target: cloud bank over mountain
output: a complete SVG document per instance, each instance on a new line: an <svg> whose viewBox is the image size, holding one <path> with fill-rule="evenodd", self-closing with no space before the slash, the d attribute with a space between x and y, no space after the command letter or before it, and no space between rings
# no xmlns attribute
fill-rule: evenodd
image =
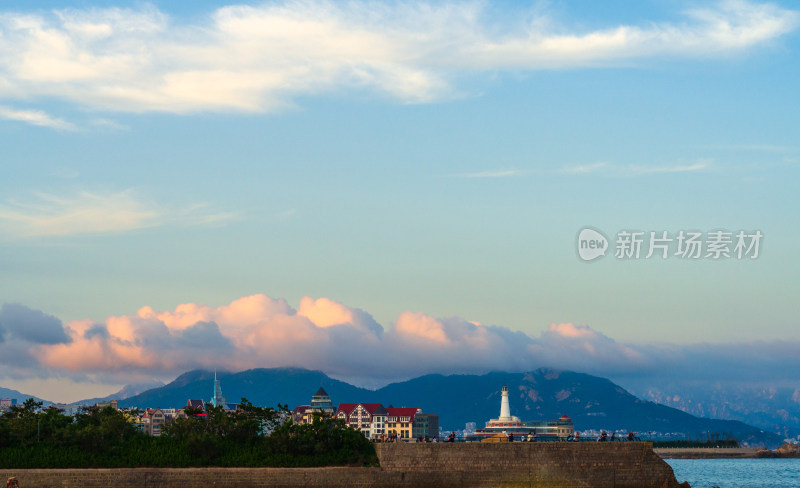
<svg viewBox="0 0 800 488"><path fill-rule="evenodd" d="M171 311L157 311L145 305L134 315L111 316L101 323L80 319L64 324L53 316L16 304L5 304L0 310L0 345L7 378L41 378L57 376L108 383L126 383L154 378L168 379L193 368L240 370L262 367L292 366L319 370L356 384L373 387L429 373L481 373L491 371L528 371L542 366L578 371L619 379L704 379L711 381L789 381L800 364L796 351L800 344L789 342L734 344L623 344L587 326L568 323L551 324L536 337L500 326L484 325L457 317L436 318L421 312L404 311L387 328L376 322L370 314L328 298L302 298L296 310L286 301L261 294L241 298L219 308L193 303L182 304Z"/></svg>

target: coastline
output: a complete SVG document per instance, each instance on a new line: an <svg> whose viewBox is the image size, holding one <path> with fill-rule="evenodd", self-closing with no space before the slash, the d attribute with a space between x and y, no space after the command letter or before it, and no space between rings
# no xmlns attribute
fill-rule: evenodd
<svg viewBox="0 0 800 488"><path fill-rule="evenodd" d="M786 444L774 450L770 450L763 448L656 448L652 449L657 455L663 459L766 459L770 458L791 459L795 459L800 458L800 448L795 445Z"/></svg>
<svg viewBox="0 0 800 488"><path fill-rule="evenodd" d="M727 458L731 459L742 458L757 458L758 448L653 448L654 453L663 459L722 459Z"/></svg>

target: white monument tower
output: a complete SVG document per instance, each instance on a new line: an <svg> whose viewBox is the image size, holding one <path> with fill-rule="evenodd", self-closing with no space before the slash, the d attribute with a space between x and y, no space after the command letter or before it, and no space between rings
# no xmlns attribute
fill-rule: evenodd
<svg viewBox="0 0 800 488"><path fill-rule="evenodd" d="M512 417L510 413L510 410L508 394L508 388L504 385L502 388L502 396L500 414L498 421L503 422L512 422Z"/></svg>
<svg viewBox="0 0 800 488"><path fill-rule="evenodd" d="M486 423L486 428L495 427L501 428L516 427L520 427L522 424L521 420L517 417L510 414L509 398L509 394L507 386L503 386L501 393L501 403L500 416L496 419L492 419Z"/></svg>

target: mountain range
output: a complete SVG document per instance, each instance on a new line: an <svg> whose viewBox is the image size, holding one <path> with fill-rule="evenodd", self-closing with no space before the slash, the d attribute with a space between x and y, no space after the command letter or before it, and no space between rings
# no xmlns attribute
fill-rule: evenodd
<svg viewBox="0 0 800 488"><path fill-rule="evenodd" d="M428 375L388 385L376 390L363 389L332 378L321 372L294 368L251 369L235 373L196 370L185 373L168 384L130 395L148 384L121 390L117 395L77 402L87 405L116 397L121 407L182 408L190 398L208 401L213 395L213 382L215 373L229 402L239 402L242 397L257 405L277 407L279 403L290 407L309 404L312 395L321 387L327 391L334 403L376 402L388 406L421 408L424 412L439 414L441 427L447 430L463 429L467 422L475 422L478 427L499 414L502 385L508 386L512 414L524 420L555 419L565 414L572 418L577 430L633 430L647 438L652 433L681 435L696 439L704 439L711 435L732 436L749 445L762 445L773 448L783 443L783 436L736 420L713 419L696 416L675 408L639 398L607 379L575 372L540 369L526 373L495 372L482 375ZM0 395L21 398L29 397L12 390L0 389Z"/></svg>
<svg viewBox="0 0 800 488"><path fill-rule="evenodd" d="M440 425L447 430L463 429L467 422L474 422L480 427L486 421L499 415L501 386L509 386L512 414L524 420L555 419L565 414L571 417L579 430L632 430L639 432L671 433L704 439L711 435L729 435L751 445L777 446L783 442L783 437L739 421L701 418L676 409L638 398L606 379L580 373L542 369L526 373L495 372L482 375L427 375L403 382L393 383L377 390L363 389L329 377L322 372L291 368L251 369L236 373L217 373L228 401L238 402L243 396L256 405L276 406L280 403L292 407L309 404L312 395L322 386L329 394L334 404L356 402L378 402L386 406L417 407L428 413L437 413L440 417ZM189 398L207 400L213 396L213 372L196 370L184 374L171 383L120 401L120 406L139 407L182 407Z"/></svg>

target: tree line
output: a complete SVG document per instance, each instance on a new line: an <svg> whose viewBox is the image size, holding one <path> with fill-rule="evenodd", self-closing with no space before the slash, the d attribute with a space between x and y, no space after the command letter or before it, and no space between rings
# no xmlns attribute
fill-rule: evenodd
<svg viewBox="0 0 800 488"><path fill-rule="evenodd" d="M293 467L359 465L376 465L377 460L373 446L361 433L348 427L343 421L327 417L315 417L312 424L295 424L285 405L277 409L254 406L243 397L239 408L231 413L207 403L205 410L186 409L187 418L177 418L165 424L161 436L155 437L140 431L132 420L138 416L137 409L92 408L72 416L64 415L61 410L51 407L42 409L42 403L29 399L22 404L13 406L0 417L0 466L11 468L110 468L133 467Z"/></svg>

